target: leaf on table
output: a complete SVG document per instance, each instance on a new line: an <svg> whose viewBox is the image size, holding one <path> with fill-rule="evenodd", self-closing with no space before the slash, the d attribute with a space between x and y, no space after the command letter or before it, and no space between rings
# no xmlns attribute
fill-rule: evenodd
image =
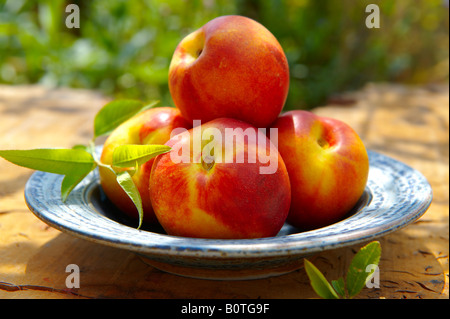
<svg viewBox="0 0 450 319"><path fill-rule="evenodd" d="M378 265L380 259L381 253L381 247L379 241L373 241L360 249L356 255L353 258L348 270L346 278L347 286L347 290L350 298L358 294L365 285L367 280L371 274L371 273L366 272L366 267L369 265Z"/></svg>
<svg viewBox="0 0 450 319"><path fill-rule="evenodd" d="M311 285L315 292L321 297L325 299L340 299L336 292L326 279L322 273L310 262L306 259L304 259L304 263L306 272L310 280Z"/></svg>
<svg viewBox="0 0 450 319"><path fill-rule="evenodd" d="M341 277L337 280L333 280L332 279L331 284L334 289L340 296L344 297L346 296L345 291L345 283L343 278Z"/></svg>

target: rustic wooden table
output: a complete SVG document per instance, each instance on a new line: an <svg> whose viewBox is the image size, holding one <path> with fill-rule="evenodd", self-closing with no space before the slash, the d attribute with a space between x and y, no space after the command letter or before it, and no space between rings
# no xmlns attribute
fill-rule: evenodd
<svg viewBox="0 0 450 319"><path fill-rule="evenodd" d="M214 281L185 278L162 272L146 264L133 253L89 242L58 231L44 224L29 211L24 201L24 186L33 171L13 165L0 158L0 298L239 298L273 298L277 299L316 298L303 268L282 276L265 279L242 281ZM382 257L380 263L380 288L364 288L358 298L414 298L449 299L448 279L449 223L449 94L447 86L410 87L384 84L369 84L359 91L347 93L331 100L327 106L314 109L316 113L341 119L351 125L360 135L368 148L402 161L423 173L432 185L434 198L429 210L414 224L379 239L382 247ZM38 86L0 86L0 149L26 149L42 147L71 147L75 144L88 142L92 134L93 116L108 99L92 91L64 89L48 89ZM329 280L343 276L353 255L362 245L320 253L314 257L314 262ZM66 267L69 263L80 266L80 288L67 289L66 284Z"/></svg>

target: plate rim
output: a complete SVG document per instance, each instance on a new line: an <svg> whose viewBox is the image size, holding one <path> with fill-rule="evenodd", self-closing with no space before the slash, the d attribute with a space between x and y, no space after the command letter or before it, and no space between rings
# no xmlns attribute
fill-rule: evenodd
<svg viewBox="0 0 450 319"><path fill-rule="evenodd" d="M317 229L289 235L251 239L210 239L182 237L156 233L145 230L140 230L120 223L98 213L101 218L118 225L119 229L126 226L126 231L142 235L150 241L148 242L136 241L131 238L118 235L106 237L88 231L81 226L76 228L57 222L36 207L35 199L31 198L33 184L40 174L47 175L56 175L54 174L37 171L32 174L26 184L24 194L26 203L31 212L48 225L61 231L84 239L105 245L129 250L149 256L189 258L195 257L219 259L242 258L288 258L308 255L322 251L344 247L368 241L385 235L407 226L422 216L428 209L431 204L433 195L431 186L422 173L406 164L390 157L368 149L369 160L380 158L401 167L418 178L426 191L423 195L417 209L390 222L369 229L357 230L348 234L343 238L340 234L328 236L326 241L319 242L313 241L309 245L304 243L306 235L310 235L319 232L326 232L327 228L333 227L354 217L354 215L331 225ZM85 192L92 192L92 188L98 186L98 181L94 180L96 173L91 173L71 192L77 192L81 196L89 196ZM163 244L156 243L156 239L162 239ZM369 169L373 169L371 164Z"/></svg>

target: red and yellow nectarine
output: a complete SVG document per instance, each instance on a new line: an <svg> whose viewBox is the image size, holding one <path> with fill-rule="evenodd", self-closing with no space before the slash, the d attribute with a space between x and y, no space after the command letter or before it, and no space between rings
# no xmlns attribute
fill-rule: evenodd
<svg viewBox="0 0 450 319"><path fill-rule="evenodd" d="M284 163L276 148L263 132L242 121L226 118L220 118L201 125L174 137L165 144L173 148L170 152L157 156L152 169L150 181L150 197L156 215L161 225L169 235L208 238L250 238L275 236L284 224L289 208L291 193L289 179ZM275 169L264 174L260 168L275 164ZM178 153L186 149L188 153L183 159ZM197 137L201 138L200 147L195 147Z"/></svg>
<svg viewBox="0 0 450 319"><path fill-rule="evenodd" d="M292 196L290 212L287 221L291 224L303 230L309 230L329 225L341 219L352 209L364 192L368 176L369 166L368 155L363 143L355 131L348 125L335 119L320 117L309 111L296 110L288 112L280 116L272 126L278 129L278 149L284 160L288 171L291 185Z"/></svg>
<svg viewBox="0 0 450 319"><path fill-rule="evenodd" d="M245 121L259 128L267 127L275 120L282 110L287 96L289 85L289 69L286 57L282 48L272 33L259 23L249 18L233 15L215 18L184 38L175 49L169 69L169 90L176 106L188 121L200 120L204 123L213 119L224 117L234 118Z"/></svg>
<svg viewBox="0 0 450 319"><path fill-rule="evenodd" d="M179 127L188 129L192 126L183 118L178 110L172 107L158 107L142 112L126 121L116 128L105 141L100 159L103 164L111 165L113 153L115 148L120 145L131 144L165 144L170 138L171 134L174 129ZM138 212L132 201L116 181L116 175L107 168L100 166L99 170L101 186L107 197L122 211L132 218L138 219ZM138 189L141 196L143 207L143 221L147 223L156 223L157 221L152 208L148 191L149 179L152 166L154 159L150 159L149 161L142 165L132 178Z"/></svg>

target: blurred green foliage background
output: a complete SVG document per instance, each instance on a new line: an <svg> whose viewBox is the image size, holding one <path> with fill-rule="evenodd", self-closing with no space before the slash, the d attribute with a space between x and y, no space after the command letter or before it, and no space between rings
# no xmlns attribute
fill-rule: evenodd
<svg viewBox="0 0 450 319"><path fill-rule="evenodd" d="M449 65L448 0L352 0L270 0L266 1L244 0L214 0L170 1L148 0L144 1L124 0L67 1L61 0L0 0L0 83L15 84L41 83L50 86L63 86L96 89L114 98L126 97L146 100L159 99L163 105L173 105L167 85L169 64L175 47L183 37L217 16L231 14L245 15L262 23L276 36L284 49L290 65L291 83L286 109L315 107L324 103L336 93L359 88L369 81L397 82L413 84L421 83L447 82ZM379 5L381 18L379 29L368 29L364 23L368 14L364 9L371 3ZM68 29L65 24L67 4L76 3L80 9L80 29Z"/></svg>

